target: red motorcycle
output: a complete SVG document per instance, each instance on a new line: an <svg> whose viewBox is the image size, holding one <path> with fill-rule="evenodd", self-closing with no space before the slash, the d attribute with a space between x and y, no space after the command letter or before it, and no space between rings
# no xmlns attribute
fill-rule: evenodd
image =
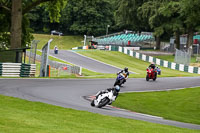
<svg viewBox="0 0 200 133"><path fill-rule="evenodd" d="M149 81L149 79L153 79L153 81L155 81L157 77L157 69L155 68L156 69L151 68L147 68L146 71L147 71L146 80L147 81Z"/></svg>

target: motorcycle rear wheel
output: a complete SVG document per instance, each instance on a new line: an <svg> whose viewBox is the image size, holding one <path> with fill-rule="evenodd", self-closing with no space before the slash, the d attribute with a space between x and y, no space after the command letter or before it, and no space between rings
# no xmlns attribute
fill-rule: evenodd
<svg viewBox="0 0 200 133"><path fill-rule="evenodd" d="M95 100L92 100L91 105L91 106L95 106L94 101Z"/></svg>

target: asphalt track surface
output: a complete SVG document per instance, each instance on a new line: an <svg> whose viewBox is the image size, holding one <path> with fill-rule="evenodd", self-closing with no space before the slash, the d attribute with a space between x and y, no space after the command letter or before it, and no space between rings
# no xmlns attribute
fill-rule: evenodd
<svg viewBox="0 0 200 133"><path fill-rule="evenodd" d="M102 62L98 61L95 60L81 55L75 52L68 50L59 50L58 54L54 54L54 51L52 50L50 50L50 55L63 60L76 65L79 66L80 66L89 70L90 70L101 73L116 73L121 70L121 69L114 66L109 65Z"/></svg>
<svg viewBox="0 0 200 133"><path fill-rule="evenodd" d="M101 109L90 106L90 101L86 100L85 97L91 96L95 94L99 91L107 88L112 87L115 79L0 79L0 94L16 97L33 101L38 101L67 108L72 108L78 110L82 110L101 114L114 116L127 118L146 121L156 123L175 126L185 128L196 129L200 129L200 125L191 124L168 120L162 118L138 113L111 107L113 106L107 106ZM129 79L123 87L122 87L120 92L145 91L157 91L175 89L179 89L189 87L200 86L200 77L186 77L180 78L158 78L158 80L154 82L152 81L147 82L145 79Z"/></svg>

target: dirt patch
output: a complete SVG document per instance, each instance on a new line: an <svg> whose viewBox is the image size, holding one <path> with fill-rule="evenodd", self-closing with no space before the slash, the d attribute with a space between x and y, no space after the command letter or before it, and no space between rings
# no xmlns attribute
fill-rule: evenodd
<svg viewBox="0 0 200 133"><path fill-rule="evenodd" d="M199 67L200 67L200 63L190 63L190 66Z"/></svg>

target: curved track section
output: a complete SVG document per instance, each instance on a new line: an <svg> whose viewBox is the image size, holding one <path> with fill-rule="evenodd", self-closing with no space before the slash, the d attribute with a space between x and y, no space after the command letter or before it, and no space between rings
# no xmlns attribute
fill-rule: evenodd
<svg viewBox="0 0 200 133"><path fill-rule="evenodd" d="M76 53L76 52L71 51L67 50L61 50L60 49L59 54L54 54L53 50L50 50L50 55L60 59L64 60L68 62L85 68L89 70L96 71L94 72L107 73L116 73L122 69L120 69L118 68L104 63L81 55Z"/></svg>
<svg viewBox="0 0 200 133"><path fill-rule="evenodd" d="M113 85L114 79L70 79L66 80L62 79L56 80L58 79L0 79L0 94L17 97L28 100L33 101L38 101L59 106L81 110L108 115L121 117L134 119L147 121L157 123L169 125L186 128L196 129L200 129L200 125L191 124L179 122L168 120L163 119L163 118L132 112L126 110L110 107L112 106L107 106L101 109L92 107L90 106L90 102L84 99L83 97L93 95L99 91L110 87ZM160 78L155 82L146 82L145 79L129 79L125 85L125 86L121 88L121 92L138 91L156 91L167 90L177 88L183 88L196 86L200 86L200 77L189 77L187 78Z"/></svg>

